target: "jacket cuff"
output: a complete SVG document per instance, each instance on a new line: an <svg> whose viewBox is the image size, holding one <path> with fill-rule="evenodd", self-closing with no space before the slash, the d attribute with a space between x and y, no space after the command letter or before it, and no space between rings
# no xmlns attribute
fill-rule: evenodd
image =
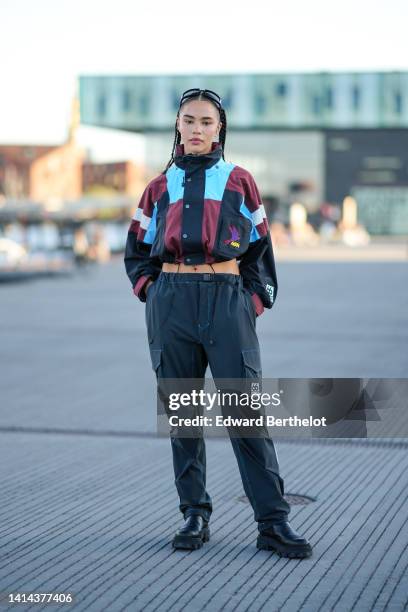
<svg viewBox="0 0 408 612"><path fill-rule="evenodd" d="M133 289L134 294L143 302L146 302L145 286L148 281L149 280L153 277L149 275L145 275L140 277Z"/></svg>
<svg viewBox="0 0 408 612"><path fill-rule="evenodd" d="M264 312L264 306L262 301L260 297L255 293L254 292L251 296L256 311L256 315L259 316Z"/></svg>

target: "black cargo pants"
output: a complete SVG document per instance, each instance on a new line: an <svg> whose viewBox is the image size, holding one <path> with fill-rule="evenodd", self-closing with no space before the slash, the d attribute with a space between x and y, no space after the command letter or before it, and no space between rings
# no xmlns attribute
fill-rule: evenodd
<svg viewBox="0 0 408 612"><path fill-rule="evenodd" d="M158 278L148 290L146 304L146 321L152 365L157 379L176 378L204 379L206 368L209 363L213 378L258 378L262 376L259 345L256 329L256 314L250 293L244 289L241 276L227 273L185 273L161 272ZM266 528L273 522L287 519L291 507L284 498L284 482L279 473L279 464L273 441L270 437L233 437L229 435L239 468L244 490L252 506L259 529ZM206 489L206 457L204 437L189 438L171 437L175 482L180 500L179 508L185 518L192 514L200 514L208 520L212 512L212 500Z"/></svg>

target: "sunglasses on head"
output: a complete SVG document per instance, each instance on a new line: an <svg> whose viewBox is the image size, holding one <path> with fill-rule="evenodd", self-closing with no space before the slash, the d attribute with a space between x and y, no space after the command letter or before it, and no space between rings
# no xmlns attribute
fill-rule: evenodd
<svg viewBox="0 0 408 612"><path fill-rule="evenodd" d="M202 94L209 99L215 102L218 107L221 108L222 102L221 97L215 92L211 90L207 89L192 88L187 90L182 94L179 105L180 106L187 100L200 94Z"/></svg>

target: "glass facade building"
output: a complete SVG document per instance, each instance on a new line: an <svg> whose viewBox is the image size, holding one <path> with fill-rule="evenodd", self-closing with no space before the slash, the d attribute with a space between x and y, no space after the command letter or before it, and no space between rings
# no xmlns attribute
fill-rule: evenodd
<svg viewBox="0 0 408 612"><path fill-rule="evenodd" d="M225 155L227 159L248 168L258 181L263 197L285 206L297 197L313 213L323 201L341 205L345 195L353 195L358 201L359 218L372 233L408 234L408 172L408 72L320 73L262 74L119 76L81 76L79 81L81 118L83 124L143 133L146 139L146 163L155 173L162 170L170 156L179 97L184 90L193 87L214 89L221 95L228 119L228 130Z"/></svg>

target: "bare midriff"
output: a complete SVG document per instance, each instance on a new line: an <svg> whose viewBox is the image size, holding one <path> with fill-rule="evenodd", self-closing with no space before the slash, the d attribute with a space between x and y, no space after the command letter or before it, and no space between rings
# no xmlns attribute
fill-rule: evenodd
<svg viewBox="0 0 408 612"><path fill-rule="evenodd" d="M239 275L239 267L236 259L229 260L210 264L201 264L187 265L183 263L177 264L164 262L162 265L162 272L169 272L192 273L227 273Z"/></svg>

